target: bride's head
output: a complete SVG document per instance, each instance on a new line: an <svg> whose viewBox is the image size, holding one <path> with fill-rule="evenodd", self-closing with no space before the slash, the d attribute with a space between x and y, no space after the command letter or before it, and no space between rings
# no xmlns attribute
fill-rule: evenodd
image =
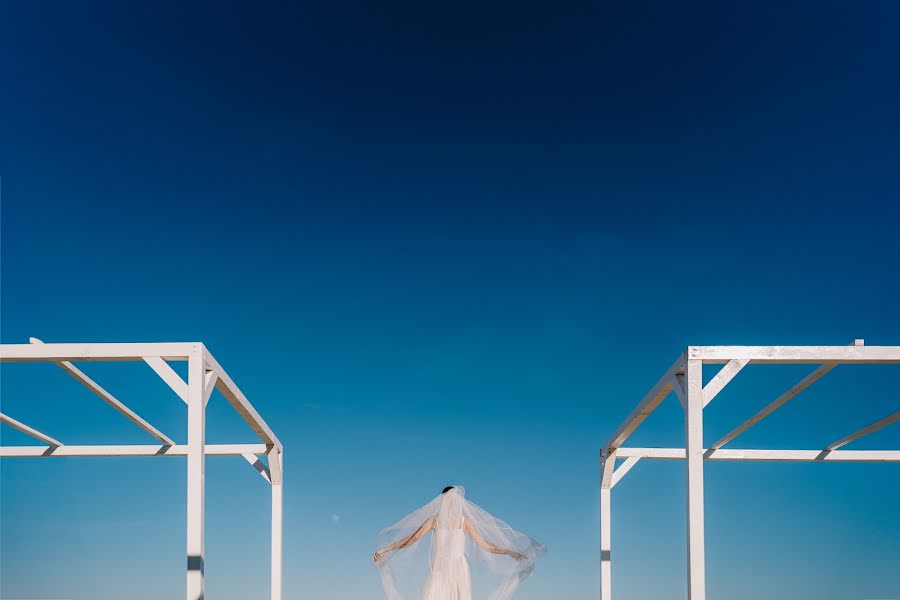
<svg viewBox="0 0 900 600"><path fill-rule="evenodd" d="M454 487L456 486L446 486L441 493L444 494L456 488Z"/></svg>

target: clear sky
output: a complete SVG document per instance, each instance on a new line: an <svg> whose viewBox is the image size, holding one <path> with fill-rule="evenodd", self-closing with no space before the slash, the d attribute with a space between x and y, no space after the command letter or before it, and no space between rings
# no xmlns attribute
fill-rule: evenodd
<svg viewBox="0 0 900 600"><path fill-rule="evenodd" d="M349 3L248 4L7 2L0 11L0 173L2 177L2 341L205 341L286 444L285 598L379 599L381 591L369 562L377 532L453 483L464 484L472 500L547 544L549 552L521 592L521 599L594 598L598 592L597 454L602 443L687 344L792 344L899 343L900 8L893 2L527 3ZM900 468L896 465L707 464L708 596L740 600L900 598ZM2 598L155 599L183 597L185 464L179 459L2 461ZM614 589L622 600L684 599L684 472L681 463L639 464L614 492ZM268 488L242 458L208 461L207 590L210 599L265 598L268 580ZM743 447L817 448L897 409L896 368L840 367L741 439ZM150 438L60 371L44 364L2 367L2 410L69 443L151 443ZM86 365L87 373L175 439L185 440L185 407L144 364ZM811 370L795 367L749 367L709 406L706 442L714 441ZM670 398L633 438L638 445L682 444L681 408ZM209 442L252 441L254 437L221 397L212 398L207 429ZM899 448L896 425L853 447ZM4 444L25 443L22 436L4 427Z"/></svg>

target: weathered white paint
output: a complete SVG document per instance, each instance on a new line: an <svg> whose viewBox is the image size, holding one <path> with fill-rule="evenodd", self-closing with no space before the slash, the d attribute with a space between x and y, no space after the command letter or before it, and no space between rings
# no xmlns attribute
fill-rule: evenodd
<svg viewBox="0 0 900 600"><path fill-rule="evenodd" d="M157 429L98 384L70 362L63 360L48 361L53 362L112 407L152 436L165 444L172 445L176 442ZM30 338L31 345L38 348L47 346L42 341L36 338Z"/></svg>
<svg viewBox="0 0 900 600"><path fill-rule="evenodd" d="M826 446L826 450L831 451L835 450L853 441L876 431L893 423L900 421L900 411L896 411L890 415L865 427Z"/></svg>
<svg viewBox="0 0 900 600"><path fill-rule="evenodd" d="M784 393L744 422L710 446L716 449L722 447L756 424L795 397L801 392L806 389L835 367L838 363L829 363L820 366Z"/></svg>
<svg viewBox="0 0 900 600"><path fill-rule="evenodd" d="M0 413L0 422L9 426L29 436L39 440L51 446L58 447L62 446L63 444L57 440L3 413Z"/></svg>
<svg viewBox="0 0 900 600"><path fill-rule="evenodd" d="M63 445L57 446L49 446L0 446L0 457L5 458L98 457L151 457L164 456L185 457L188 453L188 445ZM246 453L261 455L266 453L268 449L264 444L205 445L205 455L210 456L241 456Z"/></svg>
<svg viewBox="0 0 900 600"><path fill-rule="evenodd" d="M257 470L264 480L271 483L270 469L263 463L259 457L251 453L244 453L242 455L249 464L256 470Z"/></svg>
<svg viewBox="0 0 900 600"><path fill-rule="evenodd" d="M611 482L610 488L614 488L619 481L634 467L641 457L633 456L627 458L622 464L615 469Z"/></svg>
<svg viewBox="0 0 900 600"><path fill-rule="evenodd" d="M0 344L0 362L95 361L139 361L148 356L158 356L170 360L186 360L194 343L66 343L60 344L56 343L36 344Z"/></svg>
<svg viewBox="0 0 900 600"><path fill-rule="evenodd" d="M831 452L820 450L786 450L732 449L707 449L704 453L704 460L727 460L807 462L900 462L900 450L836 450ZM685 448L655 448L621 447L616 451L619 458L638 457L647 459L670 460L684 460L686 456Z"/></svg>
<svg viewBox="0 0 900 600"><path fill-rule="evenodd" d="M850 346L692 346L687 349L689 358L701 360L706 364L725 363L737 359L746 359L752 364L818 364L832 362L839 364L900 364L900 346L858 346L854 344Z"/></svg>
<svg viewBox="0 0 900 600"><path fill-rule="evenodd" d="M736 359L728 362L707 384L703 389L703 407L707 406L724 388L750 361L746 359Z"/></svg>
<svg viewBox="0 0 900 600"><path fill-rule="evenodd" d="M205 549L205 405L203 395L203 388L205 368L205 354L203 346L198 344L191 351L188 362L188 438L187 469L187 536L186 545L187 563L186 596L187 600L203 600L205 583L204 571Z"/></svg>
<svg viewBox="0 0 900 600"><path fill-rule="evenodd" d="M271 545L271 600L283 600L283 556L282 552L283 538L283 453L280 449L269 454L269 462L270 471L273 475L271 488L272 496Z"/></svg>
<svg viewBox="0 0 900 600"><path fill-rule="evenodd" d="M281 448L282 445L272 430L250 403L238 387L210 353L206 351L206 358L211 370L215 371L218 375L216 387L265 443Z"/></svg>
<svg viewBox="0 0 900 600"><path fill-rule="evenodd" d="M600 568L601 590L601 600L612 600L611 587L611 489L603 486L600 490L600 547L601 559Z"/></svg>
<svg viewBox="0 0 900 600"><path fill-rule="evenodd" d="M686 440L686 481L687 543L687 576L688 600L706 600L705 578L705 536L704 513L704 482L703 409L702 380L702 361L689 359L685 369L686 405L685 418Z"/></svg>
<svg viewBox="0 0 900 600"><path fill-rule="evenodd" d="M206 371L204 385L204 405L208 404L210 398L215 388L218 378L218 374L216 370Z"/></svg>
<svg viewBox="0 0 900 600"><path fill-rule="evenodd" d="M188 385L172 368L166 361L159 357L144 357L144 360L159 376L176 394L186 405L188 402Z"/></svg>
<svg viewBox="0 0 900 600"><path fill-rule="evenodd" d="M662 401L672 390L672 377L676 374L683 371L684 365L684 354L673 363L673 364L626 419L618 428L604 447L610 451L622 445L633 432L658 406Z"/></svg>

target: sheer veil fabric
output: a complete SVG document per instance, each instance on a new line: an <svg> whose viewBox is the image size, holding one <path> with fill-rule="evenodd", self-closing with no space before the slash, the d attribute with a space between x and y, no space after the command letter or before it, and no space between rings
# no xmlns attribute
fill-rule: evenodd
<svg viewBox="0 0 900 600"><path fill-rule="evenodd" d="M424 525L434 524L430 534L413 545L387 552L375 565L379 569L385 594L388 600L509 600L521 582L531 574L536 559L544 550L543 546L496 518L465 498L465 488L455 487L379 533L378 548L383 549L402 542L414 534ZM481 547L471 535L473 529L495 553ZM516 558L496 552L496 548L520 555Z"/></svg>

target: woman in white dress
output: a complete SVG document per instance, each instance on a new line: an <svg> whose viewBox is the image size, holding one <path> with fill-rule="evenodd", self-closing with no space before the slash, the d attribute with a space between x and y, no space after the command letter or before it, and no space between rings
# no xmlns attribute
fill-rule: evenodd
<svg viewBox="0 0 900 600"><path fill-rule="evenodd" d="M383 531L379 537L379 549L372 558L380 571L387 600L473 600L473 587L470 560L478 569L478 590L491 600L506 600L511 597L519 583L531 573L535 559L543 550L542 546L466 500L464 487L448 486L438 497L396 524ZM416 564L417 543L428 534L432 533L431 547L426 565ZM422 570L428 571L422 583Z"/></svg>

